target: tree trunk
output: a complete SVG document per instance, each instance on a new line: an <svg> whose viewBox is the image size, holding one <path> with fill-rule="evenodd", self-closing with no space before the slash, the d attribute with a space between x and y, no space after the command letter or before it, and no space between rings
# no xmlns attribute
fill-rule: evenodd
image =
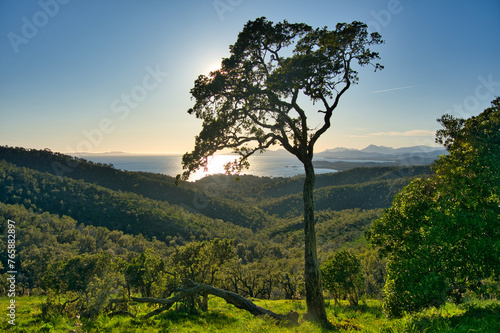
<svg viewBox="0 0 500 333"><path fill-rule="evenodd" d="M186 298L202 293L211 294L224 299L228 303L232 304L239 309L245 310L256 316L268 316L277 320L290 323L297 324L299 316L297 312L291 311L285 315L276 313L258 306L249 300L235 293L223 290L207 285L191 283L188 287L176 295L167 299L163 299L149 298L145 297L141 298L132 297L131 300L138 302L162 304L163 306L155 310L144 316L144 320L169 309L175 303ZM118 303L124 300L110 300L111 302Z"/></svg>
<svg viewBox="0 0 500 333"><path fill-rule="evenodd" d="M316 240L313 193L315 181L315 174L312 162L312 156L304 161L304 166L306 175L303 192L304 210L305 253L305 275L306 301L308 312L308 316L310 320L318 322L324 325L330 324L327 319L324 299L323 295L319 263L317 257Z"/></svg>

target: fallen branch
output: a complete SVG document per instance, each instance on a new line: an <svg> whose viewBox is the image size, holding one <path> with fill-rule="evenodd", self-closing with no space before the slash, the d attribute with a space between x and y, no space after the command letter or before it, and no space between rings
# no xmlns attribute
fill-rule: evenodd
<svg viewBox="0 0 500 333"><path fill-rule="evenodd" d="M72 300L69 300L63 303L62 307L61 308L61 314L65 309L65 307L69 304L73 303L80 299L80 297L78 297Z"/></svg>
<svg viewBox="0 0 500 333"><path fill-rule="evenodd" d="M202 292L222 298L227 302L235 306L240 309L245 310L256 316L268 316L279 321L284 321L297 324L299 316L297 312L292 311L286 315L278 314L258 306L249 300L235 293L219 289L208 285L196 284L192 284L186 289L184 289L174 296L167 299L149 298L140 298L132 297L131 299L136 302L162 304L165 305L147 314L144 318L149 318L169 309L175 303L185 298L202 293Z"/></svg>

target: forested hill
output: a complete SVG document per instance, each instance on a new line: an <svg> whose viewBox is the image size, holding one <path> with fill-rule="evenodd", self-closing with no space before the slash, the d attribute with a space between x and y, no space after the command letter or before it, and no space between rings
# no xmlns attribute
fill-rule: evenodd
<svg viewBox="0 0 500 333"><path fill-rule="evenodd" d="M158 174L120 171L109 165L95 163L46 150L0 147L0 185L1 201L5 203L19 203L28 208L60 215L67 215L82 223L100 226L135 234L141 233L150 237L155 236L162 240L167 236L193 237L197 238L224 237L237 238L248 237L250 232L273 228L281 218L297 217L301 215L301 194L304 177L282 178L270 178L250 176L211 176L193 183L185 182L176 187L174 178ZM336 173L317 175L315 198L317 210L372 209L386 208L391 204L393 196L413 178L430 174L429 166L403 167L358 168Z"/></svg>
<svg viewBox="0 0 500 333"><path fill-rule="evenodd" d="M55 279L49 274L72 260L88 260L108 256L134 263L150 253L156 253L171 264L170 256L183 247L202 246L206 240L229 239L238 258L233 269L239 282L223 286L250 298L290 297L295 293L303 294L302 285L303 221L301 217L301 196L303 177L283 178L266 178L251 176L210 176L196 182L184 182L176 187L174 178L158 174L119 171L110 165L98 164L45 150L0 147L0 232L5 234L8 218L16 221L16 249L23 274L18 284L25 290L48 287L43 284ZM382 215L382 208L388 207L395 193L414 177L426 177L430 172L430 167L398 168L360 168L318 176L315 197L317 204L318 257L324 262L335 250L356 246L366 259L365 267L379 279L368 278L372 297L378 295L383 283L383 266L370 249L364 247L363 235L376 219ZM0 239L0 247L7 250L6 239Z"/></svg>
<svg viewBox="0 0 500 333"><path fill-rule="evenodd" d="M166 202L149 199L130 192L116 191L97 185L69 178L64 178L26 168L16 166L0 160L0 202L8 204L20 204L35 211L69 216L81 223L88 225L101 226L113 230L119 230L132 234L142 234L150 238L155 237L164 241L168 236L173 237L177 236L189 239L192 235L196 238L212 238L217 237L232 238L247 237L252 233L248 229L217 219L212 219L201 214L190 213L181 207Z"/></svg>

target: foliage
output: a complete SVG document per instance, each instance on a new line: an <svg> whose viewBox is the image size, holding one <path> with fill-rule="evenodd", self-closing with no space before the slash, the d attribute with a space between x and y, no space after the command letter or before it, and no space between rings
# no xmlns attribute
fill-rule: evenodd
<svg viewBox="0 0 500 333"><path fill-rule="evenodd" d="M437 141L445 144L450 154L439 159L434 166L436 174L427 180L414 180L395 197L393 204L373 226L371 233L372 240L388 258L385 308L390 315L400 316L406 311L416 311L427 306L444 304L448 297L460 303L466 290L477 290L481 285L480 281L500 272L500 99L496 99L489 108L477 116L464 120L445 115L439 121L446 127L438 132Z"/></svg>
<svg viewBox="0 0 500 333"><path fill-rule="evenodd" d="M323 282L326 290L330 292L334 298L337 305L345 296L348 300L350 305L353 306L358 305L359 294L363 286L363 279L361 261L353 254L346 250L342 250L335 253L332 259L329 260L323 264L322 269Z"/></svg>
<svg viewBox="0 0 500 333"><path fill-rule="evenodd" d="M181 285L186 285L193 282L213 286L221 286L221 272L224 268L225 264L235 257L233 241L226 239L220 239L216 238L210 241L192 242L187 244L179 248L176 248L175 252L170 256L169 261L172 266L174 275ZM208 300L207 295L204 295L203 300L199 303L202 309L206 310L208 306ZM192 310L196 307L196 300L193 299L185 305Z"/></svg>
<svg viewBox="0 0 500 333"><path fill-rule="evenodd" d="M373 249L367 249L358 255L361 261L364 284L363 294L371 298L382 299L382 292L384 285L386 281L387 270L386 269L387 263L386 259L379 257L377 250Z"/></svg>
<svg viewBox="0 0 500 333"><path fill-rule="evenodd" d="M167 271L167 267L164 259L152 249L148 248L137 257L133 258L127 266L125 273L125 277L127 284L128 294L131 295L131 288L136 288L145 297L166 297L169 290L173 288L172 274Z"/></svg>
<svg viewBox="0 0 500 333"><path fill-rule="evenodd" d="M239 170L247 165L246 159L255 152L279 144L304 162L308 153L312 159L312 149L316 141L330 126L330 118L340 98L350 85L359 79L353 66L356 62L362 66L371 64L378 54L369 50L368 46L383 43L378 33L368 34L366 25L360 22L338 23L335 30L315 29L305 24L292 24L286 21L275 24L262 17L247 23L239 35L236 43L230 47L231 56L222 60L222 67L208 76L200 75L191 91L196 103L188 112L203 120L203 129L196 138L195 150L190 154L184 154L183 163L187 170L182 176L186 179L189 173L205 165L207 157L221 149L228 148L241 155L240 162L227 165L228 170ZM315 131L307 124L305 112L296 102L301 94L314 103L319 102L324 108L324 124ZM285 57L288 49L294 55ZM374 64L375 69L383 68L378 64Z"/></svg>
<svg viewBox="0 0 500 333"><path fill-rule="evenodd" d="M170 256L169 261L175 267L174 270L181 282L185 284L191 281L202 284L213 285L217 285L219 278L218 274L221 270L227 261L234 257L234 246L231 240L216 238L210 241L192 242L176 249L174 253Z"/></svg>
<svg viewBox="0 0 500 333"><path fill-rule="evenodd" d="M124 261L107 253L100 252L92 255L86 254L76 256L67 261L58 263L50 267L47 271L51 283L50 287L60 293L74 292L77 296L79 309L84 316L94 317L101 313L108 304L111 295L125 297L125 282L123 272L125 265Z"/></svg>

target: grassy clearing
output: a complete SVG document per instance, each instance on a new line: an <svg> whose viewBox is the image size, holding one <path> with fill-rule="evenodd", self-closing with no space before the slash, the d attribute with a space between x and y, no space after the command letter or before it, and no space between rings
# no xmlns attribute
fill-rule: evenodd
<svg viewBox="0 0 500 333"><path fill-rule="evenodd" d="M306 311L305 302L284 300L270 301L261 300L255 302L261 306L279 313L286 313L292 310L301 314L300 325L291 327L282 325L269 318L257 318L245 311L240 310L218 298L211 298L209 305L210 311L194 315L175 311L169 311L147 320L119 317L100 316L91 321L83 318L56 315L42 322L40 306L44 299L43 297L16 297L16 326L10 325L6 316L9 299L3 296L0 300L0 307L3 313L0 324L0 331L27 332L197 332L324 332L318 325L302 320L302 316ZM440 309L430 308L424 311L398 319L387 319L382 312L380 301L366 300L356 307L350 307L346 304L337 306L332 303L327 306L328 316L340 332L436 332L500 332L500 301L473 301L460 305L448 304ZM143 304L137 304L136 309L138 317L153 309Z"/></svg>

